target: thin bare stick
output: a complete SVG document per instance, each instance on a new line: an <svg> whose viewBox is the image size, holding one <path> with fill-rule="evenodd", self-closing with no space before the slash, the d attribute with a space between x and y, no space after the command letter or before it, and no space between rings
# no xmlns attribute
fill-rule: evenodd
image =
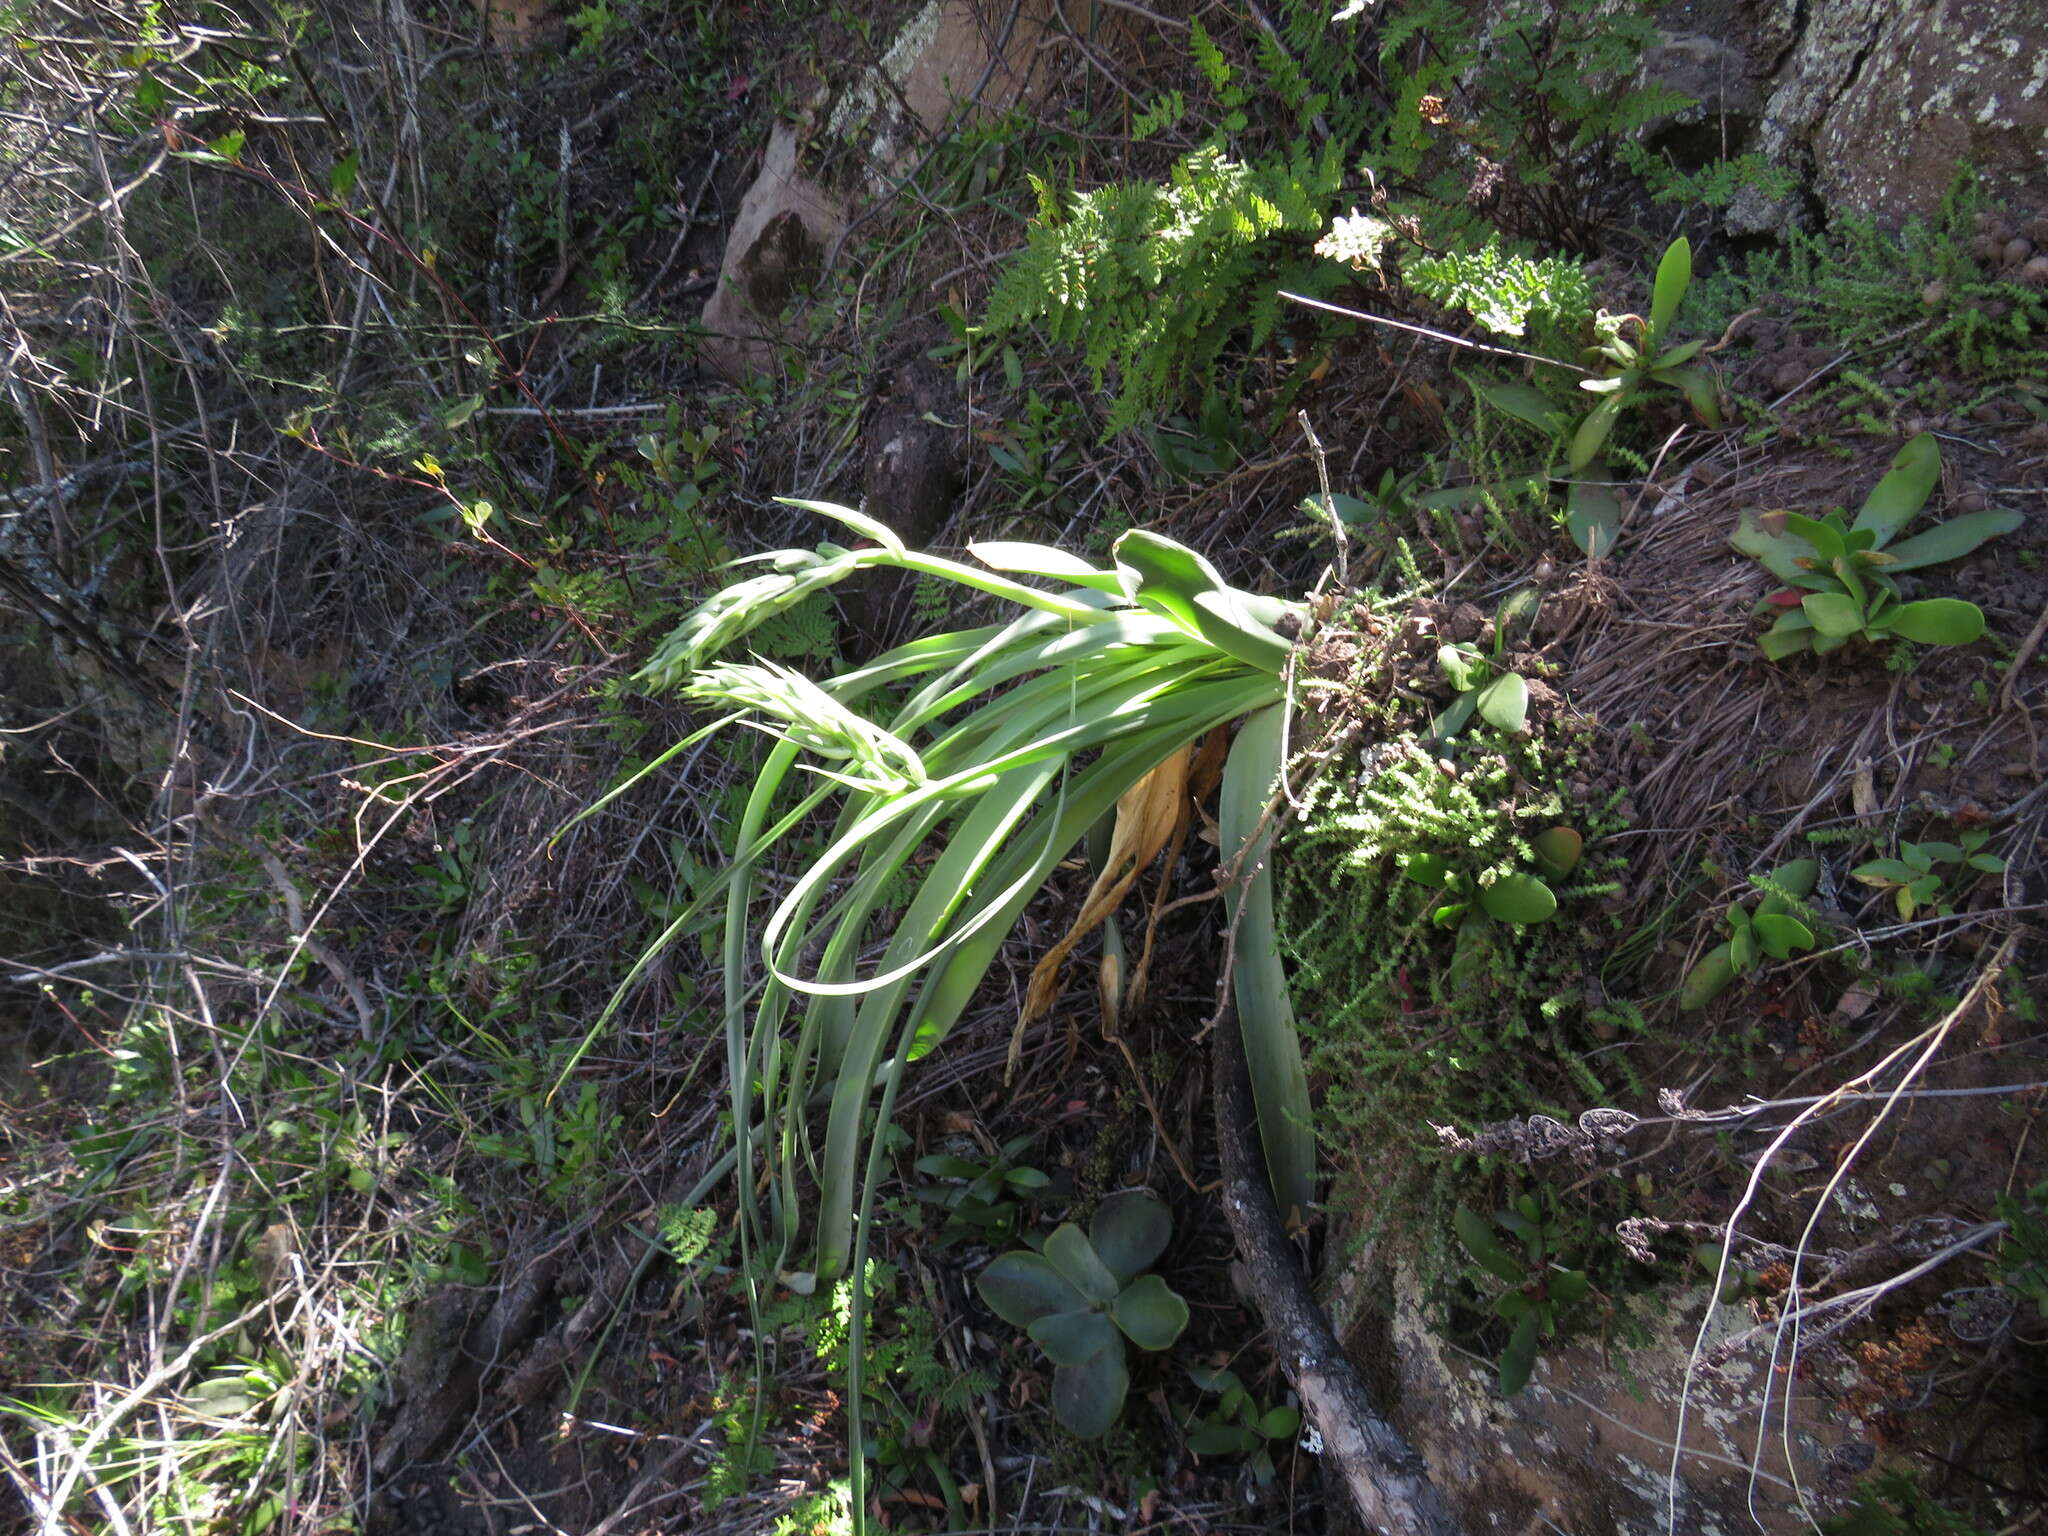
<svg viewBox="0 0 2048 1536"><path fill-rule="evenodd" d="M1347 318L1389 327L1479 352L1555 367L1582 374L1590 374L1591 370L1576 364L1536 354L1489 345L1429 327L1363 312L1282 289L1279 297Z"/></svg>

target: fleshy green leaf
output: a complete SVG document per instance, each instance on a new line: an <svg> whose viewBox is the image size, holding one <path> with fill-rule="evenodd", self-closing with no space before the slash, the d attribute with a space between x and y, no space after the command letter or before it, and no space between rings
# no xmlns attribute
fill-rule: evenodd
<svg viewBox="0 0 2048 1536"><path fill-rule="evenodd" d="M1548 829L1531 840L1532 847L1543 873L1554 878L1563 878L1569 875L1582 859L1584 842L1582 835L1570 826L1557 826Z"/></svg>
<svg viewBox="0 0 2048 1536"><path fill-rule="evenodd" d="M1681 236L1669 246L1660 260L1654 283L1649 327L1653 340L1660 340L1667 335L1691 282L1692 266L1689 240Z"/></svg>
<svg viewBox="0 0 2048 1536"><path fill-rule="evenodd" d="M1257 1447L1257 1437L1253 1429L1231 1424L1207 1424L1198 1428L1187 1437L1187 1449L1198 1456L1245 1455Z"/></svg>
<svg viewBox="0 0 2048 1536"><path fill-rule="evenodd" d="M1840 639L1856 634L1864 628L1863 606L1844 593L1818 592L1809 594L1802 600L1802 609L1821 636Z"/></svg>
<svg viewBox="0 0 2048 1536"><path fill-rule="evenodd" d="M1535 386L1521 383L1498 383L1478 387L1478 392L1487 403L1513 418L1535 427L1552 437L1562 437L1569 424L1569 412Z"/></svg>
<svg viewBox="0 0 2048 1536"><path fill-rule="evenodd" d="M1788 915L1778 914L1760 914L1754 919L1753 928L1759 942L1768 954L1779 960L1788 959L1794 950L1811 949L1814 945L1814 936L1804 923Z"/></svg>
<svg viewBox="0 0 2048 1536"><path fill-rule="evenodd" d="M1616 392L1604 399L1589 412L1574 434L1568 458L1568 469L1574 474L1580 473L1598 457L1612 431L1627 396Z"/></svg>
<svg viewBox="0 0 2048 1536"><path fill-rule="evenodd" d="M1516 1325L1510 1340L1498 1363L1499 1388L1504 1396L1513 1396L1524 1388L1532 1375L1537 1353L1538 1318L1534 1312L1524 1315Z"/></svg>
<svg viewBox="0 0 2048 1536"><path fill-rule="evenodd" d="M1145 1190L1130 1190L1111 1195L1100 1204L1090 1224L1089 1235L1094 1252L1119 1282L1127 1286L1152 1266L1167 1245L1172 1231L1172 1216L1165 1204Z"/></svg>
<svg viewBox="0 0 2048 1536"><path fill-rule="evenodd" d="M1617 543L1624 510L1611 486L1590 481L1573 481L1568 492L1566 522L1567 530L1574 543L1587 557L1600 558L1611 553Z"/></svg>
<svg viewBox="0 0 2048 1536"><path fill-rule="evenodd" d="M1798 616L1803 622L1792 626L1789 614L1759 638L1759 647L1770 661L1778 661L1811 648L1813 627L1801 612Z"/></svg>
<svg viewBox="0 0 2048 1536"><path fill-rule="evenodd" d="M1797 563L1801 559L1817 558L1817 552L1806 541L1788 533L1774 534L1766 531L1759 520L1760 514L1756 508L1745 508L1740 515L1738 530L1730 539L1731 546L1744 555L1756 560L1781 581L1789 585L1798 585L1812 573Z"/></svg>
<svg viewBox="0 0 2048 1536"><path fill-rule="evenodd" d="M1507 671L1478 692L1473 703L1480 716L1498 729L1510 733L1520 732L1526 723L1529 695L1527 684L1519 674Z"/></svg>
<svg viewBox="0 0 2048 1536"><path fill-rule="evenodd" d="M1451 872L1448 863L1441 855L1426 852L1407 855L1403 862L1403 873L1406 878L1419 884L1432 888L1441 887L1447 883Z"/></svg>
<svg viewBox="0 0 2048 1536"><path fill-rule="evenodd" d="M1127 1393L1129 1380L1124 1348L1120 1338L1081 1365L1055 1367L1052 1402L1055 1416L1068 1430L1083 1439L1099 1439L1117 1422Z"/></svg>
<svg viewBox="0 0 2048 1536"><path fill-rule="evenodd" d="M1301 1414L1299 1409L1288 1405L1279 1405L1269 1410L1259 1418L1255 1426L1257 1433L1269 1440L1291 1439L1300 1429Z"/></svg>
<svg viewBox="0 0 2048 1536"><path fill-rule="evenodd" d="M1824 522L1793 512L1783 513L1787 534L1804 541L1823 561L1832 561L1846 554L1847 546L1844 534Z"/></svg>
<svg viewBox="0 0 2048 1536"><path fill-rule="evenodd" d="M1083 1309L1088 1300L1043 1256L1026 1250L1000 1255L977 1278L977 1289L986 1305L998 1316L1017 1327L1027 1328L1046 1316Z"/></svg>
<svg viewBox="0 0 2048 1536"><path fill-rule="evenodd" d="M1453 644L1439 647L1437 658L1439 667L1446 679L1454 689L1463 692L1480 686L1490 674L1490 667L1467 646Z"/></svg>
<svg viewBox="0 0 2048 1536"><path fill-rule="evenodd" d="M1886 615L1887 631L1916 643L1952 645L1970 644L1982 636L1985 625L1984 614L1973 604L1959 599L1938 598L1900 604Z"/></svg>
<svg viewBox="0 0 2048 1536"><path fill-rule="evenodd" d="M1189 1319L1188 1304L1156 1274L1146 1274L1129 1286L1117 1297L1111 1314L1117 1326L1141 1349L1156 1352L1170 1348L1185 1328Z"/></svg>
<svg viewBox="0 0 2048 1536"><path fill-rule="evenodd" d="M1057 1366L1078 1366L1117 1342L1117 1331L1107 1316L1091 1308L1054 1314L1040 1319L1027 1329L1030 1336Z"/></svg>
<svg viewBox="0 0 2048 1536"><path fill-rule="evenodd" d="M1658 368L1653 377L1680 390L1696 413L1707 426L1718 429L1721 425L1719 389L1713 375L1705 369L1697 366Z"/></svg>
<svg viewBox="0 0 2048 1536"><path fill-rule="evenodd" d="M1573 1270L1551 1271L1546 1277L1546 1288L1549 1298L1554 1305L1561 1307L1573 1305L1585 1299L1590 1291L1590 1280L1584 1272Z"/></svg>
<svg viewBox="0 0 2048 1536"><path fill-rule="evenodd" d="M1733 979L1736 973L1733 961L1732 943L1722 943L1702 956L1688 972L1681 985L1678 1004L1681 1011L1697 1011L1706 1007Z"/></svg>
<svg viewBox="0 0 2048 1536"><path fill-rule="evenodd" d="M1540 923L1554 915L1557 909L1556 897L1547 884L1537 877L1520 871L1514 871L1500 877L1480 892L1479 900L1482 908L1495 920L1524 925Z"/></svg>
<svg viewBox="0 0 2048 1536"><path fill-rule="evenodd" d="M1509 1253L1499 1240L1491 1223L1466 1207L1458 1206L1453 1215L1454 1230L1461 1244L1474 1261L1497 1278L1511 1285L1521 1285L1527 1278L1527 1265Z"/></svg>
<svg viewBox="0 0 2048 1536"><path fill-rule="evenodd" d="M1757 909L1760 915L1786 912L1789 900L1802 900L1811 894L1818 880L1819 866L1817 859L1803 858L1780 865L1761 880L1752 880L1766 892Z"/></svg>
<svg viewBox="0 0 2048 1536"><path fill-rule="evenodd" d="M1987 510L1961 516L1939 524L1886 549L1889 571L1911 570L1956 559L1973 551L1990 540L2017 529L2024 520L2020 513L2001 510Z"/></svg>
<svg viewBox="0 0 2048 1536"><path fill-rule="evenodd" d="M1104 1263L1080 1228L1071 1223L1064 1223L1047 1237L1044 1247L1044 1257L1089 1301L1106 1304L1114 1301L1121 1288L1120 1282Z"/></svg>
<svg viewBox="0 0 2048 1536"><path fill-rule="evenodd" d="M1938 442L1932 435L1923 434L1910 439L1894 457L1890 471L1877 483L1852 524L1855 529L1875 531L1877 548L1886 546L1924 506L1941 470Z"/></svg>

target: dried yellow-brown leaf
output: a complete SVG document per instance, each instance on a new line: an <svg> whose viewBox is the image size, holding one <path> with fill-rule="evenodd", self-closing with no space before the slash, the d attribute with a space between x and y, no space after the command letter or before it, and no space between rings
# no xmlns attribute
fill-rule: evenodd
<svg viewBox="0 0 2048 1536"><path fill-rule="evenodd" d="M1034 967L1023 1009L1011 1040L1008 1071L1015 1072L1024 1030L1049 1010L1058 993L1061 968L1074 947L1112 914L1139 875L1169 842L1187 814L1190 751L1182 747L1120 796L1110 851L1069 931Z"/></svg>

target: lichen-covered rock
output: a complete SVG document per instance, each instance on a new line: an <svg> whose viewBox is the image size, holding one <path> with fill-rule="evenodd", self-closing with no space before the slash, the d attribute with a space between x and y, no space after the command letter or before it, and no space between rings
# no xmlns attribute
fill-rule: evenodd
<svg viewBox="0 0 2048 1536"><path fill-rule="evenodd" d="M1802 0L1756 0L1749 16L1739 19L1753 63L1776 54L1756 147L1798 173L1825 207L1874 215L1890 225L1935 212L1960 163L1975 165L1992 195L2028 209L2048 208L2048 9L2034 0L1944 0L1908 5L1896 0L1834 0L1818 6Z"/></svg>

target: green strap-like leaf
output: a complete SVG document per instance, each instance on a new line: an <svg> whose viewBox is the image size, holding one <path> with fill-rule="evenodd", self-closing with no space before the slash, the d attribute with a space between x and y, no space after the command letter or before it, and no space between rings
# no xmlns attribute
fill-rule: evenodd
<svg viewBox="0 0 2048 1536"><path fill-rule="evenodd" d="M1271 870L1272 827L1269 819L1253 841L1281 769L1286 706L1277 703L1248 717L1228 756L1219 799L1220 851L1226 869L1235 863L1239 876L1226 893L1226 904L1237 929L1232 976L1237 1012L1272 1190L1283 1219L1305 1220L1311 1206L1315 1176L1315 1146L1306 1076L1275 929Z"/></svg>
<svg viewBox="0 0 2048 1536"><path fill-rule="evenodd" d="M1652 344L1659 341L1668 334L1691 282L1692 266L1689 240L1682 236L1669 246L1660 260L1654 282L1649 327Z"/></svg>
<svg viewBox="0 0 2048 1536"><path fill-rule="evenodd" d="M1911 438L1894 457L1890 471L1875 486L1852 524L1856 530L1874 530L1878 549L1886 546L1923 507L1941 472L1938 440L1929 433Z"/></svg>
<svg viewBox="0 0 2048 1536"><path fill-rule="evenodd" d="M1124 590L1133 602L1170 618L1221 651L1245 663L1276 674L1282 670L1292 649L1288 642L1250 612L1241 595L1227 585L1200 553L1146 530L1130 530L1118 539L1113 551Z"/></svg>
<svg viewBox="0 0 2048 1536"><path fill-rule="evenodd" d="M1886 549L1887 569L1893 572L1917 569L1954 560L1973 551L1986 542L2018 528L2025 521L2020 513L1993 509L1964 515L1939 524Z"/></svg>

